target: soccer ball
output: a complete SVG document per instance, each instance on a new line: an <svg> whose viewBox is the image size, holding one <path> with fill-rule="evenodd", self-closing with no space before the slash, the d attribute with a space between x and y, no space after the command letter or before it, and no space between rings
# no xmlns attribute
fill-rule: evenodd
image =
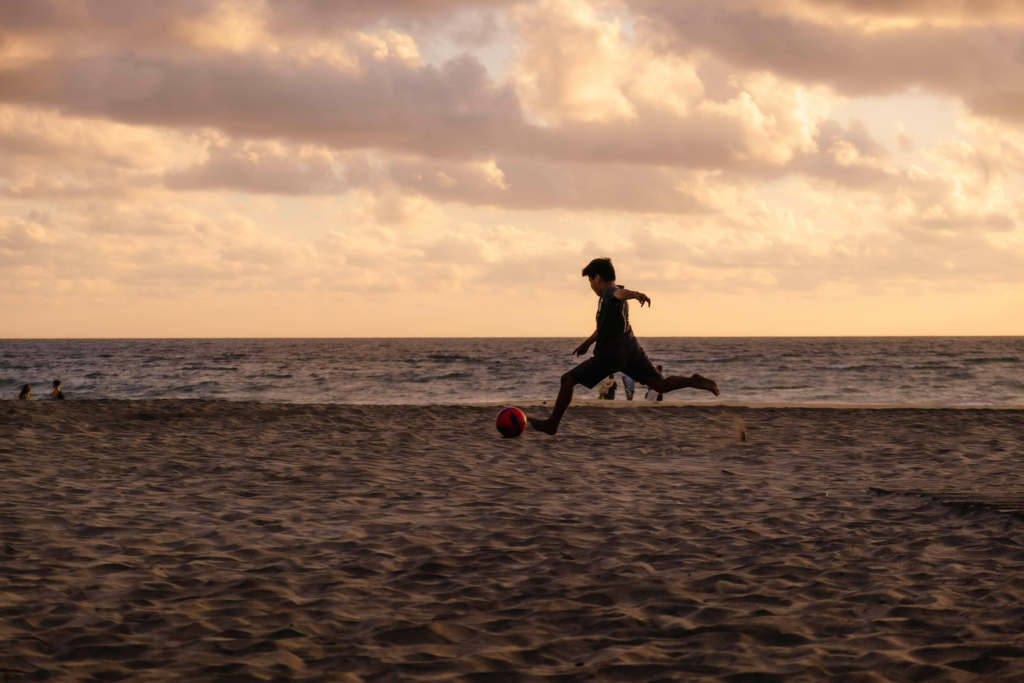
<svg viewBox="0 0 1024 683"><path fill-rule="evenodd" d="M503 437L511 438L519 436L525 430L526 424L526 417L521 409L514 407L506 407L499 412L496 421L496 427Z"/></svg>

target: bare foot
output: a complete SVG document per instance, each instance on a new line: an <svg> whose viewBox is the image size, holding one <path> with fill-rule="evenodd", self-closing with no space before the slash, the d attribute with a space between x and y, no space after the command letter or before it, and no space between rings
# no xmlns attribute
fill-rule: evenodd
<svg viewBox="0 0 1024 683"><path fill-rule="evenodd" d="M695 373L692 378L696 383L696 388L703 389L713 393L715 396L719 396L720 392L716 382Z"/></svg>
<svg viewBox="0 0 1024 683"><path fill-rule="evenodd" d="M536 430L549 435L556 435L558 424L553 425L549 424L551 420L543 420L536 418L532 418L528 417L527 419L530 425Z"/></svg>

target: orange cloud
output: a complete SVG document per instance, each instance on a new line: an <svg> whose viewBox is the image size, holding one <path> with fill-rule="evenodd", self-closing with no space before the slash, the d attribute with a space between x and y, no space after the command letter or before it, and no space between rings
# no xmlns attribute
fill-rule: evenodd
<svg viewBox="0 0 1024 683"><path fill-rule="evenodd" d="M515 301L523 289L555 297L576 296L580 264L597 253L612 253L637 282L687 298L841 295L859 297L1016 290L1024 270L1024 143L1020 13L1017 3L704 0L613 3L555 0L516 3L394 0L380 3L319 1L23 2L0 0L0 299L23 312L73 299L86 309L117 297L173 301L309 300L350 295L391 297L382 312L402 310L402 296L429 308L451 290L479 303L499 293ZM918 92L965 104L965 114L936 133L929 121L860 112L855 119L835 113L863 95ZM455 39L467 16L485 17L491 28L468 40Z"/></svg>

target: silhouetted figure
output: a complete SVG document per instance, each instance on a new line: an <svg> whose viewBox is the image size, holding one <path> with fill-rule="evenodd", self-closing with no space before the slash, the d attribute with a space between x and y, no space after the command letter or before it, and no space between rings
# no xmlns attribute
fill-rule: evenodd
<svg viewBox="0 0 1024 683"><path fill-rule="evenodd" d="M56 379L52 381L53 390L51 396L51 400L64 400L65 396L62 391L60 387L60 379Z"/></svg>
<svg viewBox="0 0 1024 683"><path fill-rule="evenodd" d="M628 300L637 300L641 306L652 303L650 298L642 293L626 289L616 283L614 267L608 257L593 259L581 272L588 280L591 289L598 297L595 332L574 350L573 355L584 356L596 341L595 355L561 376L559 393L548 419L527 417L529 424L536 430L549 435L555 435L565 412L572 400L575 385L581 384L591 390L612 373L621 372L660 394L688 387L708 391L717 396L721 393L715 382L700 375L664 377L653 365L636 338L629 323Z"/></svg>
<svg viewBox="0 0 1024 683"><path fill-rule="evenodd" d="M19 400L31 400L31 384L25 384L22 388L19 396Z"/></svg>

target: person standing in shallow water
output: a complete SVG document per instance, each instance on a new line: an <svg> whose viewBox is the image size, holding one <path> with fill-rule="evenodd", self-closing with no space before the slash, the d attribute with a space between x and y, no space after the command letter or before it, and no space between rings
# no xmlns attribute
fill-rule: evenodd
<svg viewBox="0 0 1024 683"><path fill-rule="evenodd" d="M583 276L588 278L590 287L599 298L597 314L597 330L572 353L582 357L596 341L594 355L562 376L559 392L551 415L546 419L528 418L528 422L534 429L550 435L556 434L562 418L572 399L575 385L581 384L591 389L608 376L616 372L623 372L641 384L662 393L688 387L706 390L717 396L720 392L715 382L700 375L663 377L654 367L634 335L629 321L627 300L638 300L641 306L651 303L651 299L641 292L632 291L616 284L614 268L609 258L596 258L582 270Z"/></svg>
<svg viewBox="0 0 1024 683"><path fill-rule="evenodd" d="M64 394L60 387L60 379L55 379L52 383L53 390L51 394L51 400L64 400L65 398Z"/></svg>
<svg viewBox="0 0 1024 683"><path fill-rule="evenodd" d="M19 400L31 400L31 384L25 384L22 388L19 396Z"/></svg>
<svg viewBox="0 0 1024 683"><path fill-rule="evenodd" d="M616 391L617 385L614 375L611 375L603 382L599 389L599 399L610 400L614 400Z"/></svg>

